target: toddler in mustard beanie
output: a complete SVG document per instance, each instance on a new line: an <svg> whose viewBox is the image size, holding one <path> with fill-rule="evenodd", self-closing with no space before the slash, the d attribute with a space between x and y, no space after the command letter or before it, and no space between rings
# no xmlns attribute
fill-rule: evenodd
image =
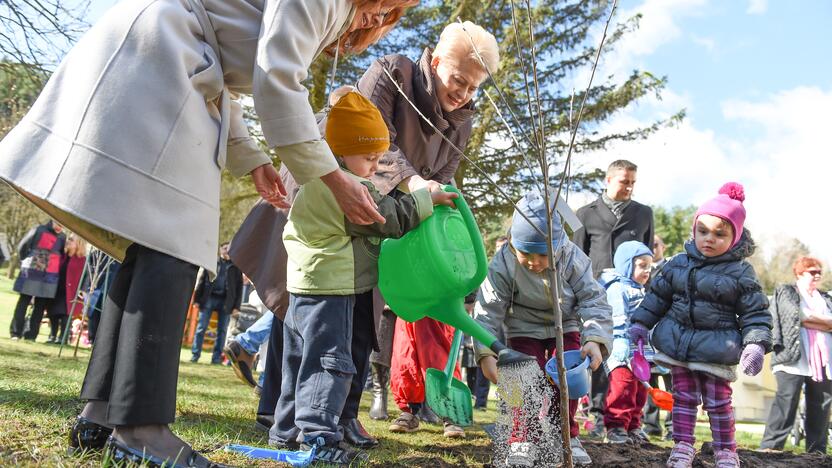
<svg viewBox="0 0 832 468"><path fill-rule="evenodd" d="M377 171L379 158L390 148L390 136L388 128L381 114L372 102L349 86L344 86L334 91L330 98L331 109L326 122L325 138L333 153L341 158L344 165L349 171L360 177L369 178Z"/></svg>

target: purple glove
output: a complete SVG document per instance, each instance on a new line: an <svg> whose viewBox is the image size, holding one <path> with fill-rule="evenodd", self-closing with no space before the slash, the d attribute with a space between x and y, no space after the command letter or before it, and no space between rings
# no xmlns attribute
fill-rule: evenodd
<svg viewBox="0 0 832 468"><path fill-rule="evenodd" d="M739 366L743 373L749 376L755 376L761 372L764 361L765 350L764 347L756 343L751 343L746 345L741 355Z"/></svg>
<svg viewBox="0 0 832 468"><path fill-rule="evenodd" d="M635 322L630 326L629 331L629 336L631 343L637 346L640 340L647 345L648 339L649 330L643 324Z"/></svg>

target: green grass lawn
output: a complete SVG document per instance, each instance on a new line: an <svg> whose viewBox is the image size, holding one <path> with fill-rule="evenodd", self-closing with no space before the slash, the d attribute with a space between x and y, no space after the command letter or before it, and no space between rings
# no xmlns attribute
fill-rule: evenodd
<svg viewBox="0 0 832 468"><path fill-rule="evenodd" d="M83 405L77 398L89 356L89 350L80 349L77 358L72 357L72 349L65 349L62 357L58 357L58 347L44 344L46 328L42 329L39 343L11 342L7 331L17 297L11 290L12 281L0 270L0 466L99 466L99 456L70 456L66 454L67 436L73 420ZM253 423L258 400L250 388L238 381L229 367L187 363L189 352L183 350L178 391L177 420L173 427L174 431L216 461L242 466L281 466L275 463L257 462L219 450L227 443L266 446L267 436L254 430ZM381 438L381 446L371 451L371 466L480 466L490 461L490 441L479 424L494 422L494 409L475 413L476 424L470 428L466 439L449 440L444 438L440 426L426 425L419 433L398 435L387 432L388 422L372 421L365 415L370 396L366 393L362 406L362 420L370 432ZM739 431L736 436L741 447L756 448L760 435ZM696 429L700 441L710 440L706 422ZM398 414L391 403L390 415Z"/></svg>

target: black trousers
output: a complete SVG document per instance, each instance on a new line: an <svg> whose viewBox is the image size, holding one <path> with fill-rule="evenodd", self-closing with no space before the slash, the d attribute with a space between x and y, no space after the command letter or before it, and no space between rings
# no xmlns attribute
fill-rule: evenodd
<svg viewBox="0 0 832 468"><path fill-rule="evenodd" d="M599 366L599 368L591 373L591 388L590 393L591 405L590 412L594 417L596 426L603 426L603 419L605 408L605 403L606 395L609 385L608 377L603 366Z"/></svg>
<svg viewBox="0 0 832 468"><path fill-rule="evenodd" d="M50 324L50 336L57 338L59 342L63 340L64 332L68 319L68 315L61 315L57 316L49 316Z"/></svg>
<svg viewBox="0 0 832 468"><path fill-rule="evenodd" d="M341 417L342 421L357 417L365 380L369 371L369 360L370 352L376 347L373 311L373 296L372 291L356 295L353 320L353 338L351 346L352 359L356 370ZM275 316L269 338L269 348L266 361L264 382L257 414L274 415L279 397L282 381L282 371L281 366L283 346L283 323Z"/></svg>
<svg viewBox="0 0 832 468"><path fill-rule="evenodd" d="M29 323L29 330L24 334L26 311L33 298L31 295L20 294L19 298L16 305L13 318L10 327L10 336L15 337L33 340L38 336L41 322L45 311L52 299L39 297L34 297L34 308Z"/></svg>
<svg viewBox="0 0 832 468"><path fill-rule="evenodd" d="M108 403L107 422L115 426L158 424L168 424L174 422L180 349L188 304L196 281L197 266L134 243L127 250L124 262L115 277L106 297L95 344L81 391L81 398L88 401L104 401Z"/></svg>
<svg viewBox="0 0 832 468"><path fill-rule="evenodd" d="M794 375L783 372L776 372L777 392L770 411L761 445L762 449L771 449L782 450L795 421L801 393L805 384L805 399L806 409L805 420L806 452L826 452L830 412L832 405L832 381L828 380L816 382L809 377Z"/></svg>
<svg viewBox="0 0 832 468"><path fill-rule="evenodd" d="M662 429L660 423L660 410L653 401L652 397L648 397L644 408L643 427L648 434L662 434ZM672 379L671 374L664 374L652 373L649 382L652 387L658 388L659 379L663 380L666 392L672 392ZM665 433L672 434L672 411L667 411L665 417L664 425Z"/></svg>

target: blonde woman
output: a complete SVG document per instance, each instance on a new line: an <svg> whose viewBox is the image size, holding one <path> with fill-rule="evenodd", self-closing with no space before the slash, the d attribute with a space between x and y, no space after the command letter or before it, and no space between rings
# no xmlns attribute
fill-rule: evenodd
<svg viewBox="0 0 832 468"><path fill-rule="evenodd" d="M471 133L475 110L472 101L479 86L488 75L477 56L471 40L491 71L499 68L499 53L495 37L471 22L449 24L443 31L436 47L426 49L417 63L399 53L382 57L372 64L358 83L358 91L371 100L380 111L390 131L391 147L379 162L379 168L371 180L380 193L392 196L424 187L436 190L452 181L462 156L443 137L422 120L408 102L409 99L457 148L465 148ZM251 278L264 302L277 318L282 319L287 307L286 274L286 254L280 239L286 220L286 210L277 210L260 201L252 210L232 242L230 254L234 262ZM387 419L386 399L396 318L389 310L382 318L383 299L376 293L374 301L375 316L354 315L352 357L357 370L340 422L347 442L355 446L367 448L379 443L368 434L357 418L359 403L367 371L367 356L373 346L376 323L380 316L379 353L373 354L374 399L371 417ZM269 353L265 381L258 411L258 422L270 424L280 392L279 353ZM271 350L282 349L281 321L275 320L268 345ZM281 176L291 199L297 183L289 172L281 169ZM447 424L446 435L458 437L464 435L461 428ZM436 349L445 349L440 368L444 365L451 339L443 339ZM443 337L447 329L436 322L425 322L419 325L433 326ZM251 358L241 353L228 356L233 360ZM388 74L399 84L405 95L399 92ZM413 398L419 402L424 398L417 395Z"/></svg>
<svg viewBox="0 0 832 468"><path fill-rule="evenodd" d="M424 187L434 191L452 182L462 156L443 137L464 150L471 134L475 110L473 100L479 87L488 76L487 68L493 72L499 68L499 52L496 38L481 27L470 22L454 22L445 27L434 49L426 48L417 63L399 54L386 56L376 61L359 81L358 88L378 106L388 124L394 144L380 162L376 177L380 191L411 191ZM374 395L370 416L374 418L386 418L386 388L388 375L395 401L401 412L389 429L394 432L413 432L419 428L419 419L416 415L424 402L424 373L427 368L444 368L453 335L452 328L427 317L412 324L397 318L389 310L381 315L378 331L379 352L372 355ZM461 437L465 435L460 427L445 421L444 434L449 437ZM423 120L408 100L432 122L441 135Z"/></svg>
<svg viewBox="0 0 832 468"><path fill-rule="evenodd" d="M72 448L99 449L106 443L110 461L155 465L175 462L183 466L215 466L169 430L175 416L179 350L186 311L199 266L215 275L218 242L220 175L224 167L236 176L251 175L258 192L274 206L286 206L284 190L270 159L248 134L240 105L232 97L251 93L266 141L301 183L319 178L333 191L348 219L360 225L382 220L366 188L343 174L319 133L303 82L314 59L324 51L359 52L382 37L416 0L131 0L118 3L99 20L66 56L25 118L0 142L0 177L43 210L122 262L108 296L80 398L87 402L71 433Z"/></svg>

